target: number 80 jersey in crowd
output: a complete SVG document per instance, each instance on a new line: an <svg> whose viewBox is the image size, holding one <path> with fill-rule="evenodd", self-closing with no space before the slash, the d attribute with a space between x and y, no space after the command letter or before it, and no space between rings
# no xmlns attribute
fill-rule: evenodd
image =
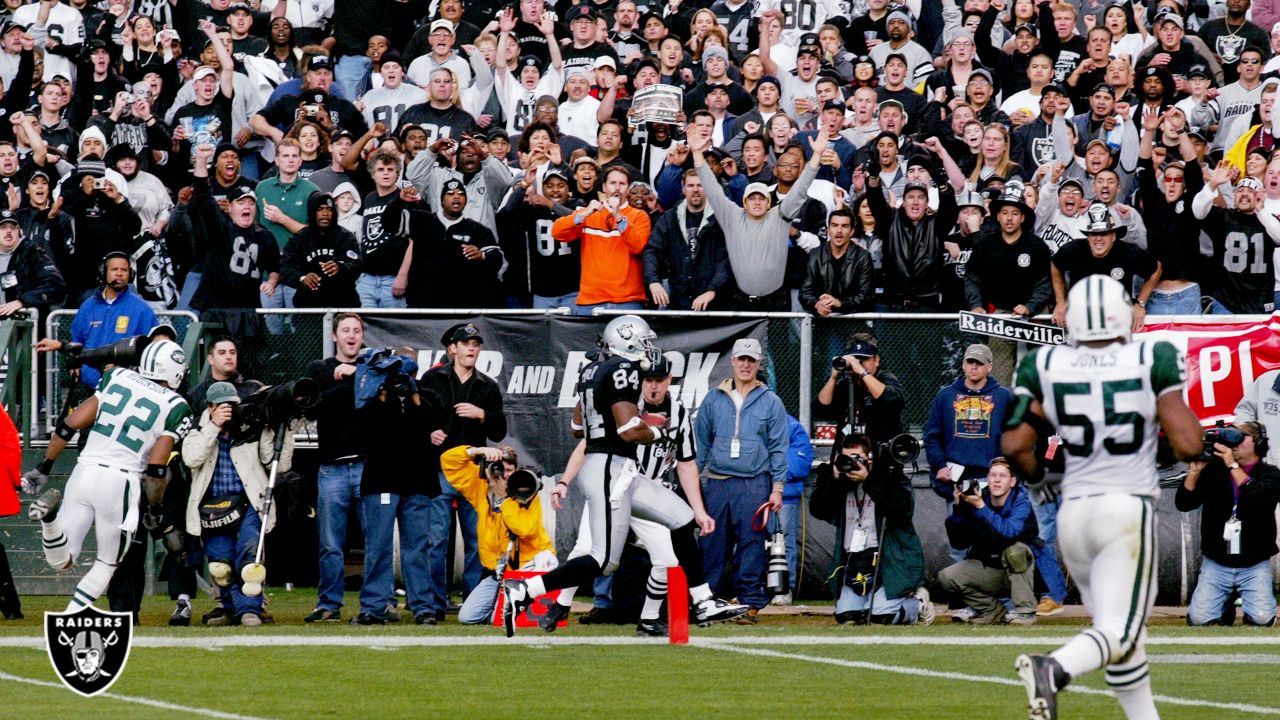
<svg viewBox="0 0 1280 720"><path fill-rule="evenodd" d="M143 377L135 371L122 368L112 368L105 371L95 394L98 402L98 411L79 459L140 473L145 470L152 448L161 436L168 435L178 442L192 427L192 414L189 406L181 395L165 386Z"/></svg>
<svg viewBox="0 0 1280 720"><path fill-rule="evenodd" d="M1186 380L1183 356L1167 341L1136 340L1128 343L1114 343L1098 348L1062 346L1038 348L1025 356L1019 365L1015 381L1015 394L1036 398L1061 437L1066 455L1063 495L1120 492L1148 496L1158 494L1158 479L1155 456L1158 430L1157 399L1167 392L1180 392Z"/></svg>
<svg viewBox="0 0 1280 720"><path fill-rule="evenodd" d="M640 398L639 364L620 356L610 356L589 364L581 373L578 384L578 393L587 453L617 454L633 459L636 455L636 444L625 441L618 433L612 410L615 402L629 402L638 405Z"/></svg>

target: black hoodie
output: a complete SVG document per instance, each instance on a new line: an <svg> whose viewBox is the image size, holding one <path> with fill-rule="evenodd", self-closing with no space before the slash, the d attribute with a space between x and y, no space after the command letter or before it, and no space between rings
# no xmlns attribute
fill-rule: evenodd
<svg viewBox="0 0 1280 720"><path fill-rule="evenodd" d="M355 284L361 272L360 254L357 240L353 233L338 224L338 213L331 195L315 192L308 198L307 211L308 225L292 237L285 245L281 262L282 281L287 285L297 289L294 301L294 307L357 307L360 303ZM333 211L333 221L328 227L322 228L316 224L317 209L326 202ZM311 272L323 278L318 289L310 290L300 279ZM335 262L338 267L337 275L327 276L321 267L321 262Z"/></svg>

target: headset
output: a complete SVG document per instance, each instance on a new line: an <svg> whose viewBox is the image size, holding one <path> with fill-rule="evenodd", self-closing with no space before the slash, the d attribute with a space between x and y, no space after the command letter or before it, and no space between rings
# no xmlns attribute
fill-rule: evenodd
<svg viewBox="0 0 1280 720"><path fill-rule="evenodd" d="M1257 457L1265 459L1268 453L1269 445L1269 439L1264 425L1259 421L1253 421L1252 424L1256 426L1258 430L1258 434L1255 440L1255 445L1254 452Z"/></svg>
<svg viewBox="0 0 1280 720"><path fill-rule="evenodd" d="M104 255L100 264L99 271L100 282L105 285L107 282L106 274L108 261L115 258L121 258L126 260L129 265L129 269L127 282L132 283L134 278L134 271L132 261L128 254L121 251L112 251Z"/></svg>

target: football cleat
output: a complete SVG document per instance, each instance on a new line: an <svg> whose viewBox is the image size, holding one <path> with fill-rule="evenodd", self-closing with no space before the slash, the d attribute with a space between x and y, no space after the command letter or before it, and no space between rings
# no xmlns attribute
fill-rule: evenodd
<svg viewBox="0 0 1280 720"><path fill-rule="evenodd" d="M715 597L710 597L696 604L694 608L694 622L702 628L714 623L733 620L746 614L749 609L746 605L730 603Z"/></svg>
<svg viewBox="0 0 1280 720"><path fill-rule="evenodd" d="M547 609L544 615L538 618L538 624L541 629L549 633L554 632L557 628L560 621L567 619L570 612L570 608L557 602L553 602Z"/></svg>
<svg viewBox="0 0 1280 720"><path fill-rule="evenodd" d="M1056 720L1058 716L1056 701L1058 692L1067 686L1069 677L1056 660L1047 655L1032 655L1022 654L1015 660L1015 667L1027 689L1029 720Z"/></svg>
<svg viewBox="0 0 1280 720"><path fill-rule="evenodd" d="M532 601L527 586L523 581L515 580L506 580L503 587L504 597L503 622L505 633L508 638L513 637L515 633L515 618L531 605Z"/></svg>
<svg viewBox="0 0 1280 720"><path fill-rule="evenodd" d="M32 521L51 522L56 518L62 497L61 491L57 489L49 489L36 498L29 506L28 515Z"/></svg>
<svg viewBox="0 0 1280 720"><path fill-rule="evenodd" d="M171 615L169 621L169 626L189 626L192 618L192 609L189 601L181 599L177 601L176 606Z"/></svg>
<svg viewBox="0 0 1280 720"><path fill-rule="evenodd" d="M636 635L640 637L653 637L664 638L669 636L669 627L667 623L660 618L652 619L641 619L636 628Z"/></svg>

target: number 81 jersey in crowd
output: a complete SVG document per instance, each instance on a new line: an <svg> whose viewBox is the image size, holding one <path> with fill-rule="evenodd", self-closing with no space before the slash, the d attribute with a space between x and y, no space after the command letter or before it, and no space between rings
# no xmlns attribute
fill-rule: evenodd
<svg viewBox="0 0 1280 720"><path fill-rule="evenodd" d="M111 368L104 373L95 395L98 401L98 411L80 456L80 461L95 462L140 473L145 470L151 450L161 436L168 435L178 442L192 427L192 414L189 406L180 394L129 369Z"/></svg>
<svg viewBox="0 0 1280 720"><path fill-rule="evenodd" d="M586 452L613 454L634 458L636 454L636 444L624 441L618 433L612 410L615 402L629 402L638 405L640 398L639 364L620 356L610 356L590 364L583 370L578 383L578 393L583 422L583 431L586 441Z"/></svg>
<svg viewBox="0 0 1280 720"><path fill-rule="evenodd" d="M1037 348L1024 357L1019 365L1015 381L1015 394L1036 398L1061 437L1067 454L1062 493L1081 494L1116 492L1153 496L1159 491L1155 457L1158 429L1156 402L1165 392L1180 392L1185 382L1184 358L1170 342L1137 340L1128 343L1115 343L1099 348L1063 346Z"/></svg>

